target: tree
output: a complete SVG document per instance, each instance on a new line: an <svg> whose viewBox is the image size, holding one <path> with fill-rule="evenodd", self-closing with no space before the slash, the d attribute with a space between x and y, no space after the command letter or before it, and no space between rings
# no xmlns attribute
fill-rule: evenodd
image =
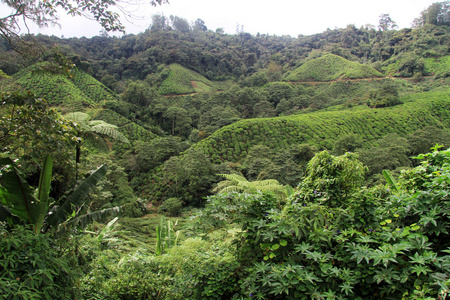
<svg viewBox="0 0 450 300"><path fill-rule="evenodd" d="M414 27L422 26L426 24L439 25L450 25L450 0L445 0L447 1L432 3L428 8L421 12L421 16L413 21Z"/></svg>
<svg viewBox="0 0 450 300"><path fill-rule="evenodd" d="M13 46L15 40L20 39L21 25L21 21L27 29L30 22L42 27L58 25L59 16L57 10L62 10L71 16L82 16L96 21L107 31L116 31L125 32L125 28L120 21L120 15L112 10L114 7L118 8L122 11L126 12L127 10L115 1L105 0L96 1L84 0L75 1L67 0L49 0L43 1L23 0L14 0L10 1L2 1L2 3L10 8L10 13L4 17L0 18L0 36L8 40ZM167 0L148 0L152 6L160 5L169 1ZM132 0L125 3L139 2L137 0ZM20 48L15 48L20 51Z"/></svg>
<svg viewBox="0 0 450 300"><path fill-rule="evenodd" d="M361 137L359 135L355 134L348 134L341 137L334 143L333 148L333 154L338 155L342 155L346 152L353 152L357 149L362 147L363 141Z"/></svg>
<svg viewBox="0 0 450 300"><path fill-rule="evenodd" d="M299 186L299 189L297 193L302 201L317 203L322 205L326 205L330 207L343 207L349 199L350 195L364 183L364 176L367 171L367 167L357 159L357 155L353 153L349 153L339 156L333 156L326 150L316 154L310 161L307 166L306 176Z"/></svg>
<svg viewBox="0 0 450 300"><path fill-rule="evenodd" d="M186 33L190 31L191 29L189 23L186 19L176 16L171 15L170 18L173 29L181 32Z"/></svg>
<svg viewBox="0 0 450 300"><path fill-rule="evenodd" d="M162 14L155 14L154 16L153 14L151 18L152 20L150 29L153 31L164 31L169 29L170 27L168 18L166 17Z"/></svg>
<svg viewBox="0 0 450 300"><path fill-rule="evenodd" d="M360 149L356 152L359 154L359 158L363 163L369 167L368 175L380 174L384 169L393 170L399 167L409 167L411 164L410 160L408 156L410 152L410 147L407 139L399 136L393 132L392 134L388 134L381 139L377 140L378 146L367 149Z"/></svg>
<svg viewBox="0 0 450 300"><path fill-rule="evenodd" d="M179 134L181 134L181 131L186 128L189 128L192 121L192 120L189 116L186 110L180 107L176 106L171 106L164 112L163 116L171 121L172 126L171 127L172 135L175 135L175 131L178 131Z"/></svg>
<svg viewBox="0 0 450 300"><path fill-rule="evenodd" d="M205 22L201 19L198 18L194 23L194 30L196 30L206 32L208 30L206 24L205 26Z"/></svg>
<svg viewBox="0 0 450 300"><path fill-rule="evenodd" d="M379 18L379 23L378 28L383 31L394 29L398 28L397 23L393 21L389 15L390 14L381 14Z"/></svg>
<svg viewBox="0 0 450 300"><path fill-rule="evenodd" d="M49 108L45 100L35 97L35 95L29 92L16 92L12 93L6 93L0 96L1 103L0 110L0 146L3 154L15 159L19 160L21 170L26 178L37 177L39 170L39 162L48 154L52 156L54 163L54 169L56 174L54 182L59 182L58 187L53 189L52 194L58 194L63 191L65 187L70 186L75 178L74 165L74 161L68 158L73 157L75 146L79 141L76 129L73 123L65 119L53 109Z"/></svg>

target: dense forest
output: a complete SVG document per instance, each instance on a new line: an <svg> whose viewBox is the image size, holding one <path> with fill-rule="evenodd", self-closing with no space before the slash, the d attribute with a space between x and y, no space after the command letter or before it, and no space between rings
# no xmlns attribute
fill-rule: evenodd
<svg viewBox="0 0 450 300"><path fill-rule="evenodd" d="M450 172L450 112L450 1L433 3L414 20L412 27L399 30L388 14L381 15L378 26L336 28L308 36L252 35L241 30L230 36L221 29L211 30L200 18L193 22L176 16L153 15L151 27L138 35L109 36L107 30L92 38L66 38L28 34L19 36L0 34L0 237L0 294L9 299L446 299L450 287L449 200Z"/></svg>

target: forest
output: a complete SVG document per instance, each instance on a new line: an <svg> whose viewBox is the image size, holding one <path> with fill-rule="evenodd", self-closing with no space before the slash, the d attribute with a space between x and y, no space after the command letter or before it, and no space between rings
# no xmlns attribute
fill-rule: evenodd
<svg viewBox="0 0 450 300"><path fill-rule="evenodd" d="M69 38L30 34L14 35L12 23L0 18L0 299L54 299L447 299L450 293L450 1L434 3L413 20L412 27L399 30L388 14L380 15L379 24L330 29L314 35L297 37L247 33L225 34L221 28L212 31L201 18L192 22L177 16L153 15L151 26L143 33L111 36L109 30L123 30L114 15L108 14L106 0L93 9L105 30L91 38ZM34 18L51 23L52 9L68 3L49 0L24 9L47 12L49 19ZM79 0L79 10L90 6L89 1Z"/></svg>

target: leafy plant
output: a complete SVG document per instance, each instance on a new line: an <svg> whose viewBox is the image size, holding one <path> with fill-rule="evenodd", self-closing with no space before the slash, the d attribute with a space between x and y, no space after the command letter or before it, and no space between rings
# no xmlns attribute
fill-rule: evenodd
<svg viewBox="0 0 450 300"><path fill-rule="evenodd" d="M251 181L251 182L241 175L235 174L217 174L220 176L224 177L226 180L219 182L212 192L218 193L239 192L245 192L250 193L259 191L266 192L272 192L282 198L286 198L288 190L288 187L283 186L276 180L272 179Z"/></svg>
<svg viewBox="0 0 450 300"><path fill-rule="evenodd" d="M160 255L164 254L167 250L177 244L179 238L181 233L180 231L175 231L174 229L177 223L170 220L166 220L163 216L160 220L160 225L157 226L156 231L156 239L157 237L156 246L156 255Z"/></svg>
<svg viewBox="0 0 450 300"><path fill-rule="evenodd" d="M0 191L0 203L4 212L6 212L11 216L19 217L22 221L33 226L33 231L37 233L51 230L55 233L61 230L66 230L70 225L75 226L80 225L84 227L91 221L119 211L118 207L99 212L82 215L83 210L81 210L86 201L85 199L89 192L106 173L107 167L103 165L77 186L73 192L63 201L61 205L49 202L49 193L52 174L52 160L48 155L44 161L38 188L37 187L36 193L23 177L20 171L15 164L10 158L1 158L0 163L3 167L1 175L2 183Z"/></svg>
<svg viewBox="0 0 450 300"><path fill-rule="evenodd" d="M62 254L54 240L47 235L41 234L34 234L28 226L17 226L8 231L0 230L1 239L0 240L0 293L3 299L10 300L16 299L20 300L25 299L73 299L76 295L73 287L75 283L74 271L70 269L67 259Z"/></svg>

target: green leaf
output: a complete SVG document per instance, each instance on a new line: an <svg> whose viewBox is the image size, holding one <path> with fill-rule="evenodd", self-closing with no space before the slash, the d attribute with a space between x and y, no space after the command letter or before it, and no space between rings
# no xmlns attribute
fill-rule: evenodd
<svg viewBox="0 0 450 300"><path fill-rule="evenodd" d="M274 245L273 244L271 248L273 249L271 250L276 250L280 248L280 244L275 244Z"/></svg>
<svg viewBox="0 0 450 300"><path fill-rule="evenodd" d="M52 170L53 162L51 156L47 155L44 160L40 176L37 196L38 202L36 205L36 212L34 224L35 226L35 232L39 232L42 228L43 222L49 208L49 196L51 185L52 174Z"/></svg>
<svg viewBox="0 0 450 300"><path fill-rule="evenodd" d="M103 165L89 176L86 180L82 182L60 207L58 208L56 212L48 217L48 224L56 228L60 224L68 220L68 219L75 211L74 207L80 207L85 202L84 199L88 194L102 178L106 175L107 169L107 165Z"/></svg>
<svg viewBox="0 0 450 300"><path fill-rule="evenodd" d="M4 188L2 195L2 203L5 203L7 207L13 215L17 216L30 224L34 224L33 211L33 203L37 203L37 199L34 197L32 189L16 168L14 162L9 158L0 158L0 165L11 165L11 170L4 173L2 177L3 181L2 184Z"/></svg>
<svg viewBox="0 0 450 300"><path fill-rule="evenodd" d="M286 240L281 240L280 243L280 245L284 247L284 246L288 246L286 245L288 244Z"/></svg>

